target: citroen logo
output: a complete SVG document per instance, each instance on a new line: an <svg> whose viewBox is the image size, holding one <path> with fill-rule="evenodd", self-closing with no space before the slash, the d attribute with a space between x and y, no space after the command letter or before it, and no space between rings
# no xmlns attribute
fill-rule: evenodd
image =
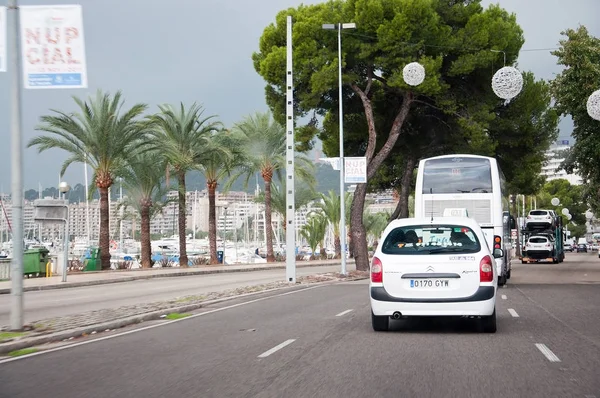
<svg viewBox="0 0 600 398"><path fill-rule="evenodd" d="M434 268L432 266L428 266L430 267L427 267L426 271L429 272L434 272Z"/></svg>

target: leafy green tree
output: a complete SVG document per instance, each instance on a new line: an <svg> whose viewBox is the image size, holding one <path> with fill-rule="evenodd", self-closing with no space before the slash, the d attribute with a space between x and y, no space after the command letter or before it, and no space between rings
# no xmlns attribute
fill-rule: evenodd
<svg viewBox="0 0 600 398"><path fill-rule="evenodd" d="M489 50L504 51L507 64L513 63L523 43L522 32L515 18L495 4L483 10L479 1L453 2L437 0L333 0L323 4L304 5L282 11L275 17L277 22L266 27L260 40L259 52L253 54L254 68L267 81L266 92L267 102L280 122L285 116L285 98L286 16L291 15L294 22L294 88L296 115L301 118L311 113L324 116L324 124L336 122L339 100L344 106L345 143L354 143L368 160L367 179L372 179L388 157L398 140L413 106L434 107L457 116L463 133L472 148L490 151L490 141L484 129L493 117L492 104L497 102L490 86L490 70L503 62L503 54ZM367 184L358 184L353 196L351 230L357 269L368 270L368 252L363 217ZM330 31L322 30L322 23L355 22L358 30L344 35L342 50L343 85L342 98L338 98L337 36ZM421 63L427 72L424 82L415 88L404 82L402 72L405 65L415 61ZM310 132L318 131L313 123L300 131L302 140L310 139ZM336 156L337 151L323 146L327 156ZM351 145L345 156L358 155ZM335 135L327 134L332 143ZM356 108L362 109L362 114L355 112ZM345 109L351 110L347 118Z"/></svg>
<svg viewBox="0 0 600 398"><path fill-rule="evenodd" d="M585 213L588 208L583 195L585 189L580 185L571 185L567 179L556 179L550 181L545 184L540 192L537 196L537 208L550 209L555 211L558 215L562 215L562 209L567 208L572 216L572 222L578 225L585 225L586 220ZM560 205L556 206L552 205L551 200L556 197L560 200ZM565 223L567 221L563 215Z"/></svg>
<svg viewBox="0 0 600 398"><path fill-rule="evenodd" d="M550 146L558 137L558 114L551 106L551 96L549 84L542 80L535 80L533 72L525 72L523 76L524 82L522 92L507 105L501 105L496 108L496 117L489 127L489 133L496 145L495 155L507 181L507 193L512 194L519 194L531 195L537 193L545 182L544 177L540 175L541 169L546 159L546 152Z"/></svg>
<svg viewBox="0 0 600 398"><path fill-rule="evenodd" d="M580 26L576 29L568 29L560 33L567 38L560 41L560 48L551 53L557 57L557 64L564 66L563 70L552 82L552 93L555 99L555 106L560 115L568 115L572 117L574 128L571 136L576 140L564 165L568 172L576 171L584 180L587 184L586 195L597 212L600 196L600 140L600 122L591 118L587 112L586 104L589 96L595 91L599 89L600 75L600 39L590 35L585 26Z"/></svg>
<svg viewBox="0 0 600 398"><path fill-rule="evenodd" d="M178 228L180 252L179 261L181 267L188 267L188 260L186 242L186 172L199 169L202 161L206 159L208 154L215 150L211 144L211 136L221 128L221 123L215 120L215 116L203 117L202 107L194 103L187 110L182 102L177 110L170 105L159 105L160 112L148 117L148 125L151 130L154 147L166 160L169 168L174 170L178 183Z"/></svg>
<svg viewBox="0 0 600 398"><path fill-rule="evenodd" d="M241 147L245 150L244 161L233 175L227 187L240 176L245 175L245 187L247 187L250 178L259 172L264 182L265 206L265 222L267 226L272 226L272 195L271 188L274 175L277 175L281 180L281 175L286 167L286 133L282 125L272 118L270 112L258 113L245 118L234 127L243 137ZM314 186L314 166L309 158L296 153L294 163L296 177ZM266 228L267 262L275 262L273 250L273 233L272 228Z"/></svg>
<svg viewBox="0 0 600 398"><path fill-rule="evenodd" d="M568 230L570 233L570 237L573 238L580 238L585 237L587 230L587 228L585 224L581 225L573 224L575 223L570 223L568 226Z"/></svg>
<svg viewBox="0 0 600 398"><path fill-rule="evenodd" d="M28 147L37 146L40 152L54 148L59 148L68 153L69 157L64 162L60 172L61 176L72 163L86 163L93 169L93 180L100 193L100 220L99 241L101 265L102 270L111 269L110 254L108 191L125 166L128 158L143 145L144 125L137 119L148 107L144 104L136 104L122 112L123 103L122 94L119 90L114 96L98 90L95 97L85 101L77 97L73 98L81 112L67 112L52 110L54 115L41 116L41 123L35 130L52 134L35 137L28 143Z"/></svg>

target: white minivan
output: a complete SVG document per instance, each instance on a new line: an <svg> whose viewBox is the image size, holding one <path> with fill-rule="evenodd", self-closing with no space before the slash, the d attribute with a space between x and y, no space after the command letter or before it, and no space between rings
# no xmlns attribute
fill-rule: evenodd
<svg viewBox="0 0 600 398"><path fill-rule="evenodd" d="M388 331L390 319L420 316L477 316L484 332L496 333L496 313L495 309L498 278L493 259L504 256L503 249L490 250L480 226L475 220L467 217L430 217L424 218L409 218L394 220L385 228L372 260L369 283L372 323L374 331Z"/></svg>

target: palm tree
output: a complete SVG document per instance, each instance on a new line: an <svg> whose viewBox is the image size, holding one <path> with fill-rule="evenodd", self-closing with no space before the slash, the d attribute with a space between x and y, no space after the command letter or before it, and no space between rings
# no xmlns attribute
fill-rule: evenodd
<svg viewBox="0 0 600 398"><path fill-rule="evenodd" d="M281 185L276 184L271 184L271 200L272 210L278 214L279 214L283 222L283 228L285 232L287 228L287 211L286 213L287 199L285 189L280 188ZM307 184L303 184L296 187L294 198L294 205L295 209L299 209L307 205L312 201L320 197L318 193L315 190L313 186ZM255 202L261 203L265 203L265 195L263 191L255 198ZM280 184L284 183L280 181Z"/></svg>
<svg viewBox="0 0 600 398"><path fill-rule="evenodd" d="M280 175L286 166L286 136L284 127L271 118L270 112L258 112L253 116L248 116L241 122L235 125L235 129L241 132L244 138L243 148L246 154L244 163L239 169L230 182L230 185L238 176L246 175L245 186L247 187L249 179L256 173L260 173L265 185L265 220L266 230L267 262L274 262L272 220L272 204L271 185L274 174ZM301 155L295 155L295 176L308 182L314 183L314 166L309 159Z"/></svg>
<svg viewBox="0 0 600 398"><path fill-rule="evenodd" d="M321 201L317 205L326 217L331 225L332 225L334 238L335 256L336 259L341 258L340 222L341 215L340 202L340 196L332 190L330 190L327 195L321 193ZM351 194L347 192L345 194L346 214L346 226L349 221L350 212Z"/></svg>
<svg viewBox="0 0 600 398"><path fill-rule="evenodd" d="M209 230L210 264L218 264L217 253L216 207L216 191L219 181L231 174L232 170L239 164L243 163L243 152L241 149L241 137L233 132L226 130L221 130L211 137L212 143L212 150L208 151L200 161L200 172L205 176L208 194L209 204Z"/></svg>
<svg viewBox="0 0 600 398"><path fill-rule="evenodd" d="M367 235L373 246L378 246L378 240L388 224L388 220L391 214L383 212L373 213L365 212L363 217L363 221Z"/></svg>
<svg viewBox="0 0 600 398"><path fill-rule="evenodd" d="M217 116L202 117L203 111L201 107L194 102L187 111L182 102L178 110L169 105L159 106L160 112L148 118L154 148L159 151L167 162L169 168L173 169L178 181L178 229L180 250L179 261L181 267L188 267L186 243L186 173L199 168L202 160L213 149L211 145L211 135L220 129L221 123L212 119Z"/></svg>
<svg viewBox="0 0 600 398"><path fill-rule="evenodd" d="M72 163L87 163L93 170L93 180L100 193L100 234L99 239L101 266L103 270L110 269L108 190L113 184L116 177L123 168L134 147L143 145L144 126L137 119L148 107L144 104L136 104L121 114L123 103L120 90L113 96L98 90L95 99L89 98L89 102L72 97L80 109L80 113L67 113L56 110L50 110L56 114L41 117L42 124L35 129L49 133L54 136L37 136L28 143L28 147L37 146L39 152L54 148L59 148L69 153L69 157L64 162L60 172L61 176Z"/></svg>
<svg viewBox="0 0 600 398"><path fill-rule="evenodd" d="M164 162L160 162L160 155L152 151L139 154L133 156L129 163L129 167L123 173L123 184L128 196L118 206L125 208L132 207L139 213L141 222L141 234L140 238L141 244L141 263L143 268L151 268L151 251L150 222L154 215L161 211L165 203L162 199L166 194L169 188L163 185L164 179Z"/></svg>
<svg viewBox="0 0 600 398"><path fill-rule="evenodd" d="M306 239L308 243L312 253L310 258L311 260L316 258L315 254L317 246L324 240L325 235L328 221L323 215L315 214L308 219L306 224L302 226L300 232L302 236Z"/></svg>

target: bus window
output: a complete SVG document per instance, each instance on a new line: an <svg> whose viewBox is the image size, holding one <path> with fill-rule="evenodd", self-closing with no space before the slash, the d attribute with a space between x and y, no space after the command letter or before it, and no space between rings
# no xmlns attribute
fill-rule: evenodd
<svg viewBox="0 0 600 398"><path fill-rule="evenodd" d="M423 177L422 193L427 194L431 192L435 194L464 193L492 193L492 182L490 162L485 159L461 157L455 157L453 158L431 159L426 161L424 166Z"/></svg>

